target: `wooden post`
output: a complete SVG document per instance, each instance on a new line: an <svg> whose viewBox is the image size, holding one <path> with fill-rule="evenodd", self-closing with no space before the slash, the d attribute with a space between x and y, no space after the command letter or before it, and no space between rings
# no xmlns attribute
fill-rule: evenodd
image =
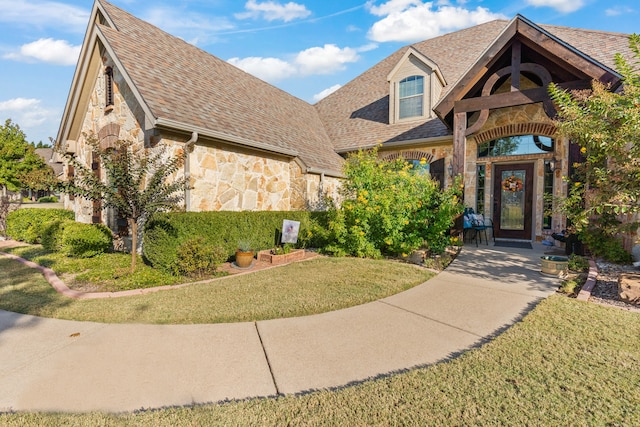
<svg viewBox="0 0 640 427"><path fill-rule="evenodd" d="M467 119L466 112L454 112L453 157L453 175L455 176L459 174L464 175L465 169L466 138L465 133L467 125Z"/></svg>

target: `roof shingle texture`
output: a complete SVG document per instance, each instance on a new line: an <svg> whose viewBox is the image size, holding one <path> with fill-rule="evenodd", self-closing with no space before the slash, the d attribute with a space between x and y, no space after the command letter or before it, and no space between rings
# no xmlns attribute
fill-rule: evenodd
<svg viewBox="0 0 640 427"><path fill-rule="evenodd" d="M301 160L309 167L340 172L343 159L335 152L322 123L313 106L265 82L202 50L151 25L106 2L100 1L102 6L117 28L99 25L101 31L154 116L215 131L297 152Z"/></svg>
<svg viewBox="0 0 640 427"><path fill-rule="evenodd" d="M410 46L403 47L313 106L278 89L199 49L135 17L103 0L98 0L117 28L99 27L155 117L168 119L298 152L301 160L309 167L338 172L344 160L336 153L380 144L451 135L451 131L437 118L421 122L389 124L389 83L386 78ZM444 96L493 42L509 23L505 20L497 20L409 45L438 65L446 81ZM611 69L615 68L613 54L618 51L628 58L632 57L626 34L587 30L558 26L540 25L544 29L564 42Z"/></svg>
<svg viewBox="0 0 640 427"><path fill-rule="evenodd" d="M422 122L389 124L389 83L386 78L410 46L405 46L371 68L332 94L315 104L331 140L338 151L354 150L363 146L372 146L382 143L451 135L451 131L437 118ZM444 95L482 55L510 22L503 20L497 20L410 45L419 52L437 64L445 79L447 84L442 93ZM541 25L542 28L593 59L611 68L615 68L613 54L619 52L631 58L628 43L628 35L556 26Z"/></svg>

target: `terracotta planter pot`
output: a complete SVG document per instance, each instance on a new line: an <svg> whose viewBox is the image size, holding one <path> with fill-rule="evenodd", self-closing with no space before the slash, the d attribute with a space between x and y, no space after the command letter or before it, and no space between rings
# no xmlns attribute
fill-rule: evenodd
<svg viewBox="0 0 640 427"><path fill-rule="evenodd" d="M249 268L253 262L254 256L254 251L243 251L237 250L235 256L235 263L237 267L242 268Z"/></svg>

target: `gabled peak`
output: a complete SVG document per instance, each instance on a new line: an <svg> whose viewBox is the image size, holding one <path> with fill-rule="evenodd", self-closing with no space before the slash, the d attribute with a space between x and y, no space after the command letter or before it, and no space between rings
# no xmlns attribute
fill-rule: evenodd
<svg viewBox="0 0 640 427"><path fill-rule="evenodd" d="M440 69L436 63L424 55L412 46L409 46L404 54L397 63L387 76L387 81L392 81L397 73L407 62L413 59L418 61L425 67L429 69L435 73L443 86L446 86L446 82L442 73Z"/></svg>

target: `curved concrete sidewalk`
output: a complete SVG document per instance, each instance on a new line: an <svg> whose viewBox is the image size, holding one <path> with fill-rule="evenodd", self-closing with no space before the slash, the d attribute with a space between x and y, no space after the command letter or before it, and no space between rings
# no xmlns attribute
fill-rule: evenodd
<svg viewBox="0 0 640 427"><path fill-rule="evenodd" d="M529 249L467 246L446 271L421 285L400 294L361 306L314 316L234 324L180 325L105 324L48 319L0 311L0 411L121 411L295 393L317 389L337 387L394 372L441 361L479 344L517 321L538 302L555 291L559 279L539 274L542 246Z"/></svg>

